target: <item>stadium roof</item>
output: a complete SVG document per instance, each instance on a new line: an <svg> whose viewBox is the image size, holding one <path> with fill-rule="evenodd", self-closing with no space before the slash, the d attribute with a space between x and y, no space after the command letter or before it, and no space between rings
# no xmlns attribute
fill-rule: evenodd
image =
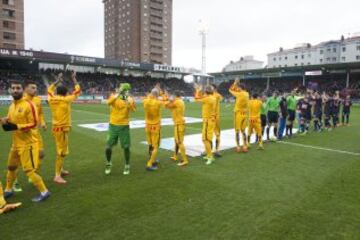
<svg viewBox="0 0 360 240"><path fill-rule="evenodd" d="M117 59L109 59L92 57L75 55L59 53L39 51L12 49L0 48L0 59L28 60L34 62L55 63L67 65L67 64L85 66L105 67L112 68L131 69L135 69L143 71L149 71L169 73L190 74L185 68L165 65L156 64L148 63L140 63Z"/></svg>
<svg viewBox="0 0 360 240"><path fill-rule="evenodd" d="M354 62L352 63L326 64L322 65L310 65L293 67L271 68L266 68L250 70L235 71L229 72L225 72L209 73L216 79L230 78L239 77L243 79L273 78L290 77L301 77L305 75L314 75L337 74L356 73L360 73L360 62Z"/></svg>

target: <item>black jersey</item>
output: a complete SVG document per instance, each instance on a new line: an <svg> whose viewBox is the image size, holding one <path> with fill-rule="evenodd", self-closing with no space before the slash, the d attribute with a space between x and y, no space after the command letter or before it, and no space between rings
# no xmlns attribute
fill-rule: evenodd
<svg viewBox="0 0 360 240"><path fill-rule="evenodd" d="M340 110L340 108L341 100L339 99L335 99L333 100L333 104L332 113L334 114L338 114Z"/></svg>
<svg viewBox="0 0 360 240"><path fill-rule="evenodd" d="M280 110L282 117L282 118L286 118L288 114L287 107L287 102L286 98L281 98L279 105L280 106Z"/></svg>
<svg viewBox="0 0 360 240"><path fill-rule="evenodd" d="M324 111L325 115L330 115L332 113L333 109L333 104L334 106L333 102L334 103L332 98L328 98L325 102L324 107Z"/></svg>
<svg viewBox="0 0 360 240"><path fill-rule="evenodd" d="M311 111L312 107L310 103L310 102L303 101L300 105L300 109L302 117L304 117L306 119L311 119Z"/></svg>
<svg viewBox="0 0 360 240"><path fill-rule="evenodd" d="M344 113L348 113L350 112L350 108L352 105L352 101L350 99L347 99L343 100L342 104L343 106L343 111Z"/></svg>

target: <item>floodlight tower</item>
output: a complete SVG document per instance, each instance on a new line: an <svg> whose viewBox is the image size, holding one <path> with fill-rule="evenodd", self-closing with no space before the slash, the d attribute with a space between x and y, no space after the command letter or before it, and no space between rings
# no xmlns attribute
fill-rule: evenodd
<svg viewBox="0 0 360 240"><path fill-rule="evenodd" d="M206 39L209 29L208 25L205 21L201 19L199 22L199 34L201 35L202 39L202 75L206 75ZM209 79L207 79L207 84L209 83Z"/></svg>

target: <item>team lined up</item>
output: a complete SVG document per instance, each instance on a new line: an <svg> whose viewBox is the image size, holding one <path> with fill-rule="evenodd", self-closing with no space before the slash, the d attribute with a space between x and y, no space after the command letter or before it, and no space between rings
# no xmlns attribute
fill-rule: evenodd
<svg viewBox="0 0 360 240"><path fill-rule="evenodd" d="M315 130L319 131L324 127L329 129L338 125L340 106L343 105L343 111L342 122L349 124L351 101L349 97L341 101L338 93L331 97L327 94L320 95L316 92L308 92L302 97L295 91L288 95L275 92L269 98L254 93L251 97L239 80L235 80L228 91L235 97L234 116L235 139L237 152L247 152L250 145L250 135L256 134L259 149L264 149L263 138L266 129L266 138L270 140L270 127L273 127L274 136L281 140L285 134L291 138L295 119L298 119L300 133L306 133L309 129L311 120L313 119ZM4 130L13 132L12 145L8 159L7 181L4 194L0 186L0 213L18 207L19 204L7 205L5 200L21 189L17 183L17 169L21 167L33 185L38 189L40 194L32 200L39 203L49 197L50 193L38 172L44 153L43 141L39 129L47 129L41 104L41 100L36 94L36 84L32 82L27 82L24 90L21 82L12 82L10 90L14 101L9 108L8 116L0 119ZM179 153L181 157L178 166L185 166L189 164L184 143L184 138L186 129L185 116L185 105L180 91L176 91L171 95L161 89L157 84L143 100L146 127L145 131L148 144L149 156L146 166L147 171L154 171L158 169L157 155L161 138L161 114L163 107L171 110L174 123L174 134L175 144L174 155L170 158L177 162ZM66 184L65 176L69 175L69 171L64 170L64 159L69 153L69 133L71 129L71 105L80 94L80 86L77 82L74 71L70 76L74 85L74 90L70 95L63 83L63 74L59 74L55 83L51 84L48 89L48 101L52 115L52 132L56 146L56 161L54 182L60 184ZM117 92L109 97L107 102L110 107L110 119L105 154L105 174L110 175L112 167L112 149L119 141L124 152L125 162L124 175L130 174L131 143L129 121L131 112L136 111L135 100L130 96L131 84L122 84ZM195 85L195 101L202 104L202 139L205 149L204 158L208 166L215 161L215 157L220 157L220 139L221 127L220 104L223 98L216 90L215 86L210 85L203 87ZM213 146L213 139L215 135L215 146Z"/></svg>

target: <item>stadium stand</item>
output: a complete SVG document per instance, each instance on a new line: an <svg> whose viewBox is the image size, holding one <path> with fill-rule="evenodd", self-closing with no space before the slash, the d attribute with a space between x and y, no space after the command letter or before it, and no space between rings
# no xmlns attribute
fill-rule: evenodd
<svg viewBox="0 0 360 240"><path fill-rule="evenodd" d="M132 93L137 96L141 96L145 94L157 83L161 84L162 88L170 92L179 89L183 91L185 95L193 95L193 87L189 84L185 83L183 80L175 78L167 78L169 79L145 77L123 76L113 75L98 73L78 73L77 76L79 82L83 90L83 93L89 95L101 95L106 96L122 83L127 82L132 84ZM38 83L40 95L46 94L46 85L50 82L56 81L55 80L56 71L44 71L38 74L24 73L20 73L20 74L2 71L0 74L0 94L7 94L10 81L12 80L18 80L25 81L30 79L35 81ZM68 71L65 75L65 80L68 79L69 73Z"/></svg>

